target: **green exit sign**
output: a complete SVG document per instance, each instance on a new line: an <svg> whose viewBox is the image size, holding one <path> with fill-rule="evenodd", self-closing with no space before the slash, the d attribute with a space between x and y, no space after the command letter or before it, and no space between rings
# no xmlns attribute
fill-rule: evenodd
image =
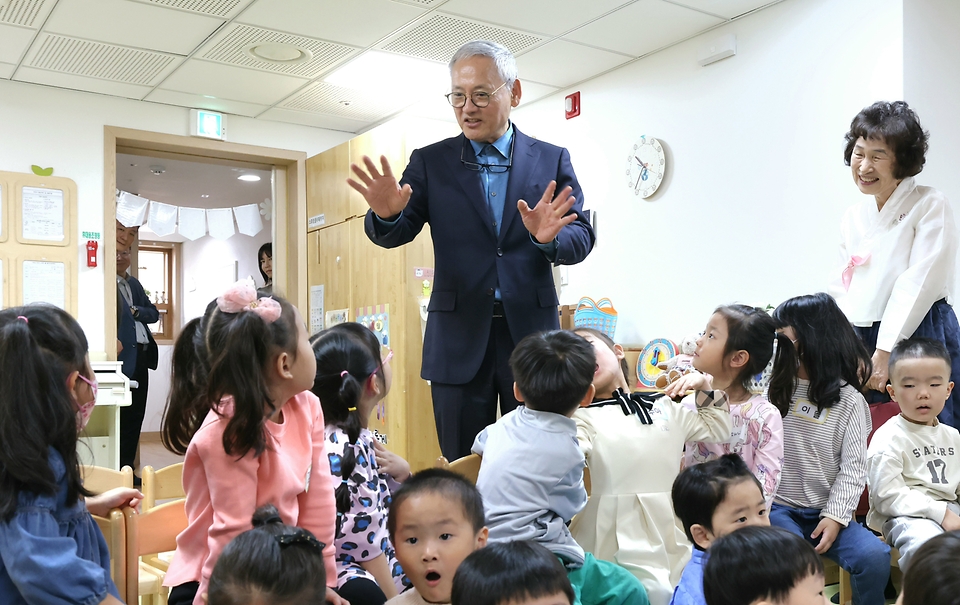
<svg viewBox="0 0 960 605"><path fill-rule="evenodd" d="M219 113L206 110L201 110L193 109L190 113L190 135L221 140L224 140L225 136L226 119L224 115Z"/></svg>

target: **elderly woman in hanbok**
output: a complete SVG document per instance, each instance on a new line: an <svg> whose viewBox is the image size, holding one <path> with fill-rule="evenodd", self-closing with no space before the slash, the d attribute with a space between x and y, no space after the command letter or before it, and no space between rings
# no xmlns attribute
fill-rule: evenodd
<svg viewBox="0 0 960 605"><path fill-rule="evenodd" d="M868 198L848 209L842 219L840 253L842 265L837 269L830 291L872 354L873 371L867 387L874 391L866 396L871 403L890 400L886 393L888 359L894 344L911 336L922 336L944 342L952 358L953 380L960 380L960 328L950 301L953 294L958 235L951 206L943 194L929 187L918 185L914 178L923 169L929 134L923 131L917 116L905 102L877 102L864 109L854 119L846 136L845 163L850 166L855 184ZM956 427L960 418L952 394L939 418L943 422Z"/></svg>

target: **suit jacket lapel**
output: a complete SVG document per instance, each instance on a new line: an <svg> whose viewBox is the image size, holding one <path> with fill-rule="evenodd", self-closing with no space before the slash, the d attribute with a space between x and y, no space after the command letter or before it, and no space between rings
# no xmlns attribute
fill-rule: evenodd
<svg viewBox="0 0 960 605"><path fill-rule="evenodd" d="M474 208L480 216L484 225L491 235L495 234L490 213L484 195L478 172L466 169L460 162L460 154L463 149L463 159L476 162L476 157L472 147L465 139L464 134L450 140L448 153L444 154L448 164L448 168L455 176L468 201L468 205Z"/></svg>
<svg viewBox="0 0 960 605"><path fill-rule="evenodd" d="M521 133L514 124L514 135L515 139L513 161L509 176L501 229L499 235L498 242L503 240L512 223L518 216L517 202L522 198L529 185L539 158L540 153L534 144L534 140ZM525 200L530 207L534 207L540 198ZM543 193L538 191L537 196Z"/></svg>

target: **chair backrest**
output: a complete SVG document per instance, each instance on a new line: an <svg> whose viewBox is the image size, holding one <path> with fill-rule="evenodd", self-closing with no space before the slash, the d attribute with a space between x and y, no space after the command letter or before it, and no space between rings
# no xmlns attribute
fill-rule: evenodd
<svg viewBox="0 0 960 605"><path fill-rule="evenodd" d="M81 470L84 487L96 494L100 494L109 490L120 487L133 488L134 484L133 476L133 471L131 467L125 466L119 471L108 468L96 466L81 466Z"/></svg>
<svg viewBox="0 0 960 605"><path fill-rule="evenodd" d="M482 457L477 454L471 454L450 462L443 456L439 457L435 465L436 468L442 468L454 471L462 475L475 484L478 478ZM589 468L585 467L583 476L584 486L588 496L591 494L591 479Z"/></svg>
<svg viewBox="0 0 960 605"><path fill-rule="evenodd" d="M104 535L110 554L110 567L111 577L120 591L125 590L126 580L126 543L125 520L123 512L116 508L110 510L107 517L91 515Z"/></svg>
<svg viewBox="0 0 960 605"><path fill-rule="evenodd" d="M186 497L182 482L183 468L183 463L178 463L156 470L151 466L143 466L142 471L142 491L144 496L142 510L147 511L155 507L157 501Z"/></svg>
<svg viewBox="0 0 960 605"><path fill-rule="evenodd" d="M139 559L141 555L176 550L176 537L188 526L184 499L178 499L155 507L139 514L128 508L123 509L126 525L126 603L137 603L139 599Z"/></svg>

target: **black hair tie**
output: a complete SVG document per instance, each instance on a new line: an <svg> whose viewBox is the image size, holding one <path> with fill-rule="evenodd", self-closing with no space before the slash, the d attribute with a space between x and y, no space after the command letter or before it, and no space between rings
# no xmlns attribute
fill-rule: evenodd
<svg viewBox="0 0 960 605"><path fill-rule="evenodd" d="M326 545L304 530L299 528L296 532L288 534L274 536L282 549L292 545L305 545L314 549L321 555Z"/></svg>

